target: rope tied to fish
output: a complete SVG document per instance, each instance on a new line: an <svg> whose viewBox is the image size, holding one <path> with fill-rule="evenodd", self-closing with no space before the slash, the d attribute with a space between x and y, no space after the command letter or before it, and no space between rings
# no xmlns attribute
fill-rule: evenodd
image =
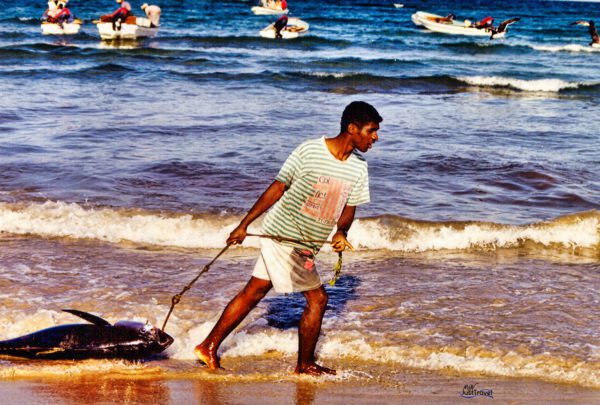
<svg viewBox="0 0 600 405"><path fill-rule="evenodd" d="M180 302L182 297L197 281L203 274L207 272L210 268L229 248L233 244L228 244L219 251L219 252L211 261L204 266L194 279L193 279L177 294L173 295L170 308L163 323L161 330L164 332L168 321L176 305ZM327 240L301 240L280 236L248 233L246 236L271 239L278 242L309 243L332 244L334 242ZM338 254L338 260L333 269L333 276L328 283L330 286L334 286L341 274L342 266L342 253L341 250Z"/></svg>

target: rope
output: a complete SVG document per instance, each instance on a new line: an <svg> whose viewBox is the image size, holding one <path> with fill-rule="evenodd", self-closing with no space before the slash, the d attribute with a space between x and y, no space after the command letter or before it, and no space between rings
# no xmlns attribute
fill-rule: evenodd
<svg viewBox="0 0 600 405"><path fill-rule="evenodd" d="M226 252L231 245L227 244L208 264L206 264L195 278L182 289L179 293L174 295L171 300L171 306L163 323L161 330L164 332L168 321L176 305L180 302L182 297L203 274L207 272L212 264L222 255ZM300 240L279 236L246 233L247 236L272 239L281 242L283 241L299 243L311 243L332 244L332 241L326 240ZM342 260L342 253L338 252L339 259L334 269L334 278L328 283L333 286L340 275Z"/></svg>
<svg viewBox="0 0 600 405"><path fill-rule="evenodd" d="M177 294L172 297L172 303L161 329L164 332L167 323L173 311L175 306L179 303L183 294L189 290L195 282L199 279L201 275L208 271L210 267L220 256L226 252L231 245L228 244L214 257L212 261L205 265L195 278L188 284Z"/></svg>
<svg viewBox="0 0 600 405"><path fill-rule="evenodd" d="M258 234L247 233L247 236L257 237L262 238L266 238L278 241L279 242L285 241L289 242L302 243L316 243L327 244L331 244L334 242L327 240L298 240L296 239L279 236L270 235Z"/></svg>

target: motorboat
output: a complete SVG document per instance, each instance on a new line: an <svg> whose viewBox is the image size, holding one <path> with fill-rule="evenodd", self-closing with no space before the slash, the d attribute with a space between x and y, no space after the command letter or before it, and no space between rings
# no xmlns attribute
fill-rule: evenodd
<svg viewBox="0 0 600 405"><path fill-rule="evenodd" d="M292 17L289 18L286 26L280 31L281 38L286 39L290 39L297 38L307 32L309 28L309 24L298 18ZM264 38L275 39L276 37L276 31L273 24L269 25L260 31L260 36Z"/></svg>
<svg viewBox="0 0 600 405"><path fill-rule="evenodd" d="M259 6L255 6L251 8L251 12L256 15L281 15L290 13L288 8L284 9L278 9L267 7Z"/></svg>
<svg viewBox="0 0 600 405"><path fill-rule="evenodd" d="M76 20L71 23L62 23L62 25L57 23L47 22L45 21L41 23L41 30L44 35L73 35L79 33L81 26L81 21Z"/></svg>
<svg viewBox="0 0 600 405"><path fill-rule="evenodd" d="M414 24L418 26L422 26L427 29L436 32L448 34L472 36L480 36L489 37L493 35L494 38L500 38L504 36L507 31L495 32L493 28L476 28L470 20L458 21L454 19L450 20L442 16L421 11L418 11L411 16L411 18Z"/></svg>
<svg viewBox="0 0 600 405"><path fill-rule="evenodd" d="M154 37L157 33L160 27L150 27L142 25L127 23L117 23L113 24L112 22L97 22L97 27L101 38L105 40L124 39L134 40L140 38Z"/></svg>

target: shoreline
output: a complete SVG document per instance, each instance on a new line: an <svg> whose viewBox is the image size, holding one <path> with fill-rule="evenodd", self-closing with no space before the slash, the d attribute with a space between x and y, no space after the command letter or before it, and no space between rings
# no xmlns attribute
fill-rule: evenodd
<svg viewBox="0 0 600 405"><path fill-rule="evenodd" d="M260 404L267 398L279 404L309 404L313 403L356 404L368 402L378 403L454 403L476 398L486 392L496 400L513 403L592 403L600 400L600 389L582 387L569 384L559 384L532 379L457 375L453 373L439 373L421 370L398 369L388 375L393 381L380 374L377 365L373 365L372 374L369 379L344 376L332 378L319 378L289 374L277 377L264 374L259 370L269 366L263 359L245 358L243 362L228 365L233 367L230 371L214 372L199 368L196 372L155 373L91 372L77 376L17 377L0 379L0 389L6 400L12 403L102 403L125 402L134 403L151 401L155 403L205 403ZM460 397L471 384L479 394L473 398ZM367 375L363 372L351 371L344 374Z"/></svg>

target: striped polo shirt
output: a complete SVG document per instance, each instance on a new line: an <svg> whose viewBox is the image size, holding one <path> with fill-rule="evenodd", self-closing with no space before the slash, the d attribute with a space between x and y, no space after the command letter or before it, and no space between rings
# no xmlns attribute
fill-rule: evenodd
<svg viewBox="0 0 600 405"><path fill-rule="evenodd" d="M344 161L337 160L328 149L324 137L318 139L306 141L296 148L283 165L276 179L286 185L286 191L268 213L262 225L265 234L303 240L325 240L336 225L345 205L356 206L370 201L367 161L355 151ZM301 244L282 242L290 245L311 249L315 254L321 249L322 243L305 243Z"/></svg>

